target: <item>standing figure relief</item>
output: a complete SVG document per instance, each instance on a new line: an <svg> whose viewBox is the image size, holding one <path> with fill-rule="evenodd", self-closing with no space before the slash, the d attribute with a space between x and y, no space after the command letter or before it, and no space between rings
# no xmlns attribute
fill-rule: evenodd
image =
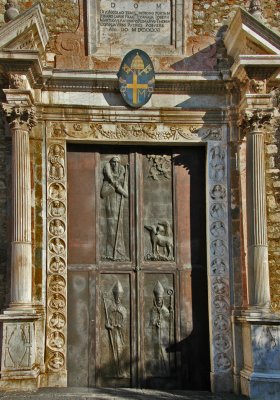
<svg viewBox="0 0 280 400"><path fill-rule="evenodd" d="M112 300L109 302L103 294L103 298L105 311L105 327L108 331L109 343L114 364L116 376L119 378L125 378L129 376L125 370L125 355L126 341L125 332L127 321L127 311L126 307L122 303L122 298L124 291L121 284L118 280L114 285L112 289Z"/></svg>
<svg viewBox="0 0 280 400"><path fill-rule="evenodd" d="M217 181L221 181L224 179L225 175L225 152L220 146L216 146L211 149L210 154L210 178Z"/></svg>
<svg viewBox="0 0 280 400"><path fill-rule="evenodd" d="M110 161L106 163L103 169L103 182L100 195L105 202L106 222L107 227L106 234L106 240L105 259L114 260L127 260L128 258L126 252L123 233L124 225L123 217L124 209L124 199L128 197L128 167L121 164L120 156L113 156Z"/></svg>
<svg viewBox="0 0 280 400"><path fill-rule="evenodd" d="M169 351L174 339L174 312L173 297L174 293L173 289L169 289L167 293L169 297L169 303L168 307L165 305L164 296L165 289L158 280L153 289L153 305L150 311L150 320L151 338L152 342L151 344L152 350L151 359L149 363L151 367L151 372L156 376L166 376L170 375L172 365L172 353Z"/></svg>

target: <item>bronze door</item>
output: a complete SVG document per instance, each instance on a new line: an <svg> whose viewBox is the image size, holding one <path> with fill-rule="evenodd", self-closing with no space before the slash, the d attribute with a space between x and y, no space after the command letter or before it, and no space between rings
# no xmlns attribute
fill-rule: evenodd
<svg viewBox="0 0 280 400"><path fill-rule="evenodd" d="M80 386L176 388L185 387L204 389L208 387L209 375L209 354L207 316L207 289L205 243L205 233L204 148L136 148L69 145L68 152L68 237L69 248L68 271L68 381L70 386ZM200 295L193 294L195 289Z"/></svg>

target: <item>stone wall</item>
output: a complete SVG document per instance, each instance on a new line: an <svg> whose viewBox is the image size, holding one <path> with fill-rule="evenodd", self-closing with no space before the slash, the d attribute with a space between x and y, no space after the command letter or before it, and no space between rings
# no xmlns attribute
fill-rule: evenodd
<svg viewBox="0 0 280 400"><path fill-rule="evenodd" d="M196 35L208 35L215 36L221 27L227 23L235 13L236 6L248 7L249 0L206 0L202 2L201 0L193 0L193 7L194 11L193 18L193 30ZM77 27L79 19L79 0L41 0L48 27L51 37L60 32L70 31L74 32ZM280 0L262 0L264 11L264 15L268 23L275 28L279 28L280 6ZM18 0L19 6L22 11L30 7L36 1ZM0 25L4 23L3 15L5 10L4 7L6 0L0 0Z"/></svg>
<svg viewBox="0 0 280 400"><path fill-rule="evenodd" d="M0 119L0 187L0 310L2 310L9 301L8 297L10 285L10 273L7 267L10 263L10 253L11 227L9 223L11 215L11 143L11 139L5 135L3 121Z"/></svg>
<svg viewBox="0 0 280 400"><path fill-rule="evenodd" d="M216 36L219 30L223 25L227 25L230 20L236 12L236 6L247 8L250 2L242 0L207 0L202 2L201 0L193 0L193 7L194 11L193 20L193 30L196 35L207 35ZM280 0L262 0L264 16L271 27L279 28L280 4Z"/></svg>
<svg viewBox="0 0 280 400"><path fill-rule="evenodd" d="M270 134L267 139L266 151L267 157L267 173L266 177L267 197L268 225L269 253L270 280L271 288L272 305L274 309L280 309L280 229L280 128L274 133Z"/></svg>

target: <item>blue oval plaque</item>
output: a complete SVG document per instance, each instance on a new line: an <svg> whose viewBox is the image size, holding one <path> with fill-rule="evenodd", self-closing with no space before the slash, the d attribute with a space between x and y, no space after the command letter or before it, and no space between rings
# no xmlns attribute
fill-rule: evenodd
<svg viewBox="0 0 280 400"><path fill-rule="evenodd" d="M142 106L148 102L154 90L155 84L155 76L153 64L149 56L143 51L139 49L135 49L127 53L122 62L120 69L118 73L119 87L122 96L125 102L132 107L137 108Z"/></svg>

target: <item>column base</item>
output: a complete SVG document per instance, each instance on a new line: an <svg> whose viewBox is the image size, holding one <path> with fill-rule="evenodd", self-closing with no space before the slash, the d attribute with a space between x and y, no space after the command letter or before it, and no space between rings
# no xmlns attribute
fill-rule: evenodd
<svg viewBox="0 0 280 400"><path fill-rule="evenodd" d="M257 372L252 372L248 370L243 369L240 374L241 380L241 389L242 393L248 397L253 400L279 400L280 386L280 373L268 372L263 373Z"/></svg>
<svg viewBox="0 0 280 400"><path fill-rule="evenodd" d="M0 386L0 390L5 390L10 391L35 390L39 388L39 379L40 369L35 367L35 368L31 370L13 371L6 371L1 374Z"/></svg>
<svg viewBox="0 0 280 400"><path fill-rule="evenodd" d="M280 391L280 315L272 312L264 308L263 309L249 308L241 313L241 315L238 319L242 325L243 351L244 355L243 362L243 368L240 372L241 386L241 393L255 400L278 400Z"/></svg>

